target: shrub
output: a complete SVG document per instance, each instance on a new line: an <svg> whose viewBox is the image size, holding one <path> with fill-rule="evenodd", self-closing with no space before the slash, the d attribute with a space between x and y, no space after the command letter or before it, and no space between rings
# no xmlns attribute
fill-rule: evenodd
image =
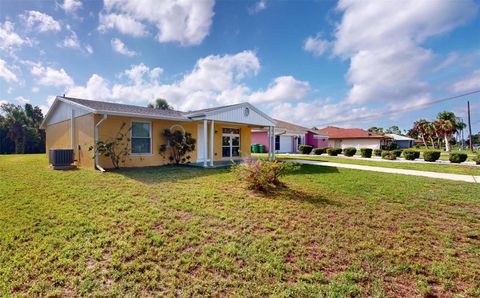
<svg viewBox="0 0 480 298"><path fill-rule="evenodd" d="M327 154L331 156L336 156L341 153L342 153L342 148L328 148L327 150Z"/></svg>
<svg viewBox="0 0 480 298"><path fill-rule="evenodd" d="M437 161L440 157L440 152L438 151L424 151L423 153L423 157L425 161L429 162L433 162Z"/></svg>
<svg viewBox="0 0 480 298"><path fill-rule="evenodd" d="M357 150L355 147L348 147L343 149L343 154L346 156L350 157L354 156Z"/></svg>
<svg viewBox="0 0 480 298"><path fill-rule="evenodd" d="M165 129L162 135L166 139L166 144L160 145L160 153L163 157L168 159L171 163L176 165L183 164L189 164L191 157L190 153L195 150L195 145L196 141L189 132L183 133L182 131L176 130Z"/></svg>
<svg viewBox="0 0 480 298"><path fill-rule="evenodd" d="M403 154L406 160L414 160L420 157L420 152L415 150L408 150L408 149L403 151Z"/></svg>
<svg viewBox="0 0 480 298"><path fill-rule="evenodd" d="M398 145L394 142L393 141L391 142L387 145L388 149L388 150L392 151L398 149Z"/></svg>
<svg viewBox="0 0 480 298"><path fill-rule="evenodd" d="M392 152L397 156L395 157L400 157L403 151L402 149L398 149L390 151Z"/></svg>
<svg viewBox="0 0 480 298"><path fill-rule="evenodd" d="M246 161L240 164L232 166L232 171L238 176L239 180L246 183L247 188L250 189L265 192L283 185L279 178L290 172L299 169L298 164L291 162L268 161L259 159L260 160L247 159Z"/></svg>
<svg viewBox="0 0 480 298"><path fill-rule="evenodd" d="M321 155L325 153L326 153L327 148L315 148L314 150L313 148L313 153L316 155Z"/></svg>
<svg viewBox="0 0 480 298"><path fill-rule="evenodd" d="M360 149L361 155L364 158L371 158L373 150L370 148L362 148Z"/></svg>
<svg viewBox="0 0 480 298"><path fill-rule="evenodd" d="M312 151L313 147L309 145L300 145L299 148L300 153L305 154L310 154Z"/></svg>
<svg viewBox="0 0 480 298"><path fill-rule="evenodd" d="M383 159L390 160L396 160L396 156L397 157L395 153L394 152L385 150L386 151L382 151L381 155Z"/></svg>
<svg viewBox="0 0 480 298"><path fill-rule="evenodd" d="M115 169L120 169L120 163L125 164L126 159L130 154L130 150L129 146L130 142L129 134L130 136L131 127L127 127L127 123L123 123L119 130L114 138L109 138L104 141L97 141L94 146L89 146L88 151L94 151L94 154L92 158L96 158L98 156L102 156L109 157Z"/></svg>
<svg viewBox="0 0 480 298"><path fill-rule="evenodd" d="M449 158L450 162L455 163L461 163L466 161L468 157L468 155L464 153L450 153L450 154Z"/></svg>
<svg viewBox="0 0 480 298"><path fill-rule="evenodd" d="M480 165L480 153L478 154L476 154L478 155L474 157L473 160L476 164L476 165Z"/></svg>
<svg viewBox="0 0 480 298"><path fill-rule="evenodd" d="M373 151L375 156L381 156L382 150L380 149L376 149Z"/></svg>

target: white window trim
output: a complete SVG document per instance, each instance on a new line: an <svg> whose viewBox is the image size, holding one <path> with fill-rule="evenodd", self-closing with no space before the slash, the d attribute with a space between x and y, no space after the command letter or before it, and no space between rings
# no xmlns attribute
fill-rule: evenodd
<svg viewBox="0 0 480 298"><path fill-rule="evenodd" d="M130 130L130 155L133 156L152 156L153 154L153 133L152 135L153 126L152 121L148 120L144 120L132 119L130 125L131 129ZM133 135L132 137L133 131L133 123L148 123L150 128L150 152L148 153L133 153L132 150L132 143Z"/></svg>
<svg viewBox="0 0 480 298"><path fill-rule="evenodd" d="M241 144L242 140L241 135L241 127L228 126L224 126L223 128L222 126L222 147L221 145L222 150L221 155L222 153L222 160L232 160L241 159ZM230 137L234 136L238 136L239 138L239 149L240 155L236 157L231 156L229 157L223 157L223 147L227 147L225 146L223 146L223 136L226 135ZM239 131L239 133L238 134L234 133L223 133L223 129L226 129L224 128L233 129L238 129ZM238 147L230 145L230 153L232 153L232 147Z"/></svg>

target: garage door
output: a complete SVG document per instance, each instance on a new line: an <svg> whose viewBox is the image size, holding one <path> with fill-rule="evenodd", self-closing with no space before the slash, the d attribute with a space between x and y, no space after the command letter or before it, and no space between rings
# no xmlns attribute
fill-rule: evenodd
<svg viewBox="0 0 480 298"><path fill-rule="evenodd" d="M282 153L290 153L292 152L293 144L293 138L290 136L280 136L280 148L279 152Z"/></svg>

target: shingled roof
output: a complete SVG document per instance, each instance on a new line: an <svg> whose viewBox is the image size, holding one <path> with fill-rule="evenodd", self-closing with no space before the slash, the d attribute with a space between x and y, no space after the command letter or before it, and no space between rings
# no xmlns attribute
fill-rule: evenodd
<svg viewBox="0 0 480 298"><path fill-rule="evenodd" d="M362 129L356 128L342 128L330 126L328 127L317 130L321 133L324 133L328 135L330 139L381 139L386 138L385 136L367 131Z"/></svg>
<svg viewBox="0 0 480 298"><path fill-rule="evenodd" d="M107 102L102 101L90 100L68 97L63 96L62 98L68 101L75 103L93 110L98 113L125 114L137 114L143 116L158 117L173 118L181 120L189 120L183 112L174 110L166 110L144 107L139 106Z"/></svg>

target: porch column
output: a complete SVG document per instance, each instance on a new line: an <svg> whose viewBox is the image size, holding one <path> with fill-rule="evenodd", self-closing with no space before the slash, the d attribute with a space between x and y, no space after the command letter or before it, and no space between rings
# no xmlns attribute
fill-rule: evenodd
<svg viewBox="0 0 480 298"><path fill-rule="evenodd" d="M206 167L207 167L208 151L208 143L207 132L208 134L207 127L207 121L208 120L204 119L203 128L203 147L204 145L203 151L204 155L203 166Z"/></svg>
<svg viewBox="0 0 480 298"><path fill-rule="evenodd" d="M271 127L272 131L272 146L273 144L272 148L273 146L272 151L272 160L276 159L275 158L275 140L276 136L275 135L275 128L273 127Z"/></svg>
<svg viewBox="0 0 480 298"><path fill-rule="evenodd" d="M271 156L271 152L272 148L271 143L271 127L268 127L267 138L268 136L268 160L270 160Z"/></svg>
<svg viewBox="0 0 480 298"><path fill-rule="evenodd" d="M210 166L213 167L214 155L214 120L211 120L210 140Z"/></svg>

